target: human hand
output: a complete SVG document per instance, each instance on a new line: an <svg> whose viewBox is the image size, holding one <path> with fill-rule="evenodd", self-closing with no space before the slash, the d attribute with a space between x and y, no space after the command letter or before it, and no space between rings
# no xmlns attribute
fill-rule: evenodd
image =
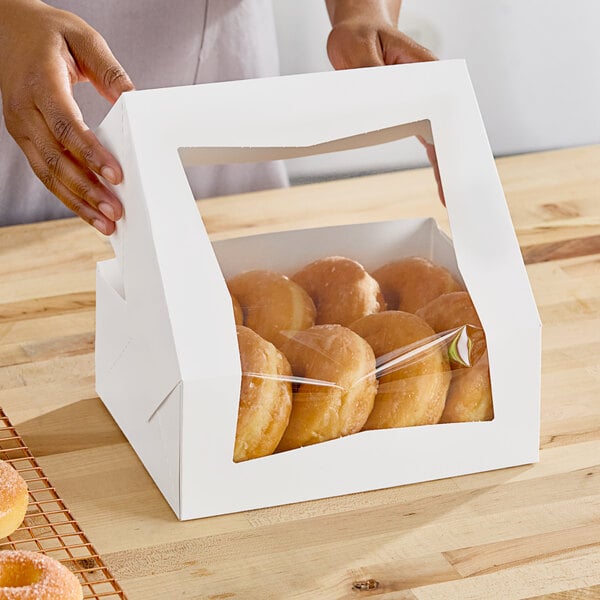
<svg viewBox="0 0 600 600"><path fill-rule="evenodd" d="M430 61L437 60L433 53L399 30L385 18L372 18L367 15L358 15L336 22L333 26L327 41L327 51L332 66L337 70L344 69Z"/></svg>
<svg viewBox="0 0 600 600"><path fill-rule="evenodd" d="M433 53L399 30L396 25L400 8L400 1L383 2L379 0L365 0L361 2L326 0L332 24L332 29L327 40L327 51L331 64L336 70L344 69L430 61L438 60ZM425 148L427 156L433 168L441 202L445 205L444 197L434 144L426 143L422 136L417 137Z"/></svg>
<svg viewBox="0 0 600 600"><path fill-rule="evenodd" d="M0 90L6 127L23 151L37 177L70 209L101 232L108 235L115 230L115 222L122 217L122 207L116 196L101 182L100 177L115 185L122 181L123 175L119 164L85 124L72 94L72 86L77 82L90 81L104 98L113 104L122 92L134 89L132 83L100 34L74 14L51 7L38 0L3 0L0 4Z"/></svg>

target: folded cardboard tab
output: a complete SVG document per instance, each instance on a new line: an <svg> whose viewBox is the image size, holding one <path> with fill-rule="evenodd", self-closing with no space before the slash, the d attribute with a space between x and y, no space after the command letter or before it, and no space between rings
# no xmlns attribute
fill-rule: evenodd
<svg viewBox="0 0 600 600"><path fill-rule="evenodd" d="M532 462L538 458L540 371L540 322L483 125L464 61L448 61L124 93L100 127L97 136L122 164L126 180L117 190L126 211L112 240L116 258L97 264L96 382L99 394L179 518L187 519L361 491ZM274 269L289 274L313 259L339 254L360 260L367 269L410 254L430 257L465 282L486 332L495 410L494 421L371 431L237 464L232 459L241 377L239 351L225 278L252 268ZM210 243L185 175L184 166L209 163L248 162L304 156L383 143L412 135L434 139L455 248L430 220L421 219L286 232ZM292 243L299 250L292 255L286 251Z"/></svg>

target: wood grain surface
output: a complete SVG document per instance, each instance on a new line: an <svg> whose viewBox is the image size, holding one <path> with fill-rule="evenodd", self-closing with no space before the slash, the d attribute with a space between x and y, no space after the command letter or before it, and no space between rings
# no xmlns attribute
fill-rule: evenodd
<svg viewBox="0 0 600 600"><path fill-rule="evenodd" d="M356 599L372 597L403 600L472 599L600 599L600 145L499 159L498 166L543 322L543 367L541 461L537 464L353 495L179 523L96 395L94 387L94 293L96 261L112 256L108 242L77 219L0 229L0 402L131 600L170 599ZM445 212L437 200L430 168L199 202L212 238L307 226L433 215L447 228Z"/></svg>

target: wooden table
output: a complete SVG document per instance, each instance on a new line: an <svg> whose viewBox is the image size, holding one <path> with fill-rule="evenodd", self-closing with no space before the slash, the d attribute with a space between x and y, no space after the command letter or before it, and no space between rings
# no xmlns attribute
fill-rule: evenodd
<svg viewBox="0 0 600 600"><path fill-rule="evenodd" d="M354 598L435 599L600 598L600 146L499 159L498 165L544 326L541 460L538 464L336 498L179 523L101 403L94 390L94 270L96 261L112 255L107 241L76 219L0 229L0 402L127 593L129 600L197 598L214 599L337 599ZM430 215L445 223L444 211L436 200L432 171L425 169L202 202L200 207L214 237L300 226ZM380 583L374 591L353 591L353 583L372 578Z"/></svg>

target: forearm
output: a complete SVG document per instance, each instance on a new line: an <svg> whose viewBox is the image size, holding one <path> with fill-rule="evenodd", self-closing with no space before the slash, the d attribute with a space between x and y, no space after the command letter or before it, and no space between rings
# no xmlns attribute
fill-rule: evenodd
<svg viewBox="0 0 600 600"><path fill-rule="evenodd" d="M374 21L380 21L385 22L395 27L397 26L401 4L401 0L325 0L331 23L334 26L342 22L365 18Z"/></svg>

